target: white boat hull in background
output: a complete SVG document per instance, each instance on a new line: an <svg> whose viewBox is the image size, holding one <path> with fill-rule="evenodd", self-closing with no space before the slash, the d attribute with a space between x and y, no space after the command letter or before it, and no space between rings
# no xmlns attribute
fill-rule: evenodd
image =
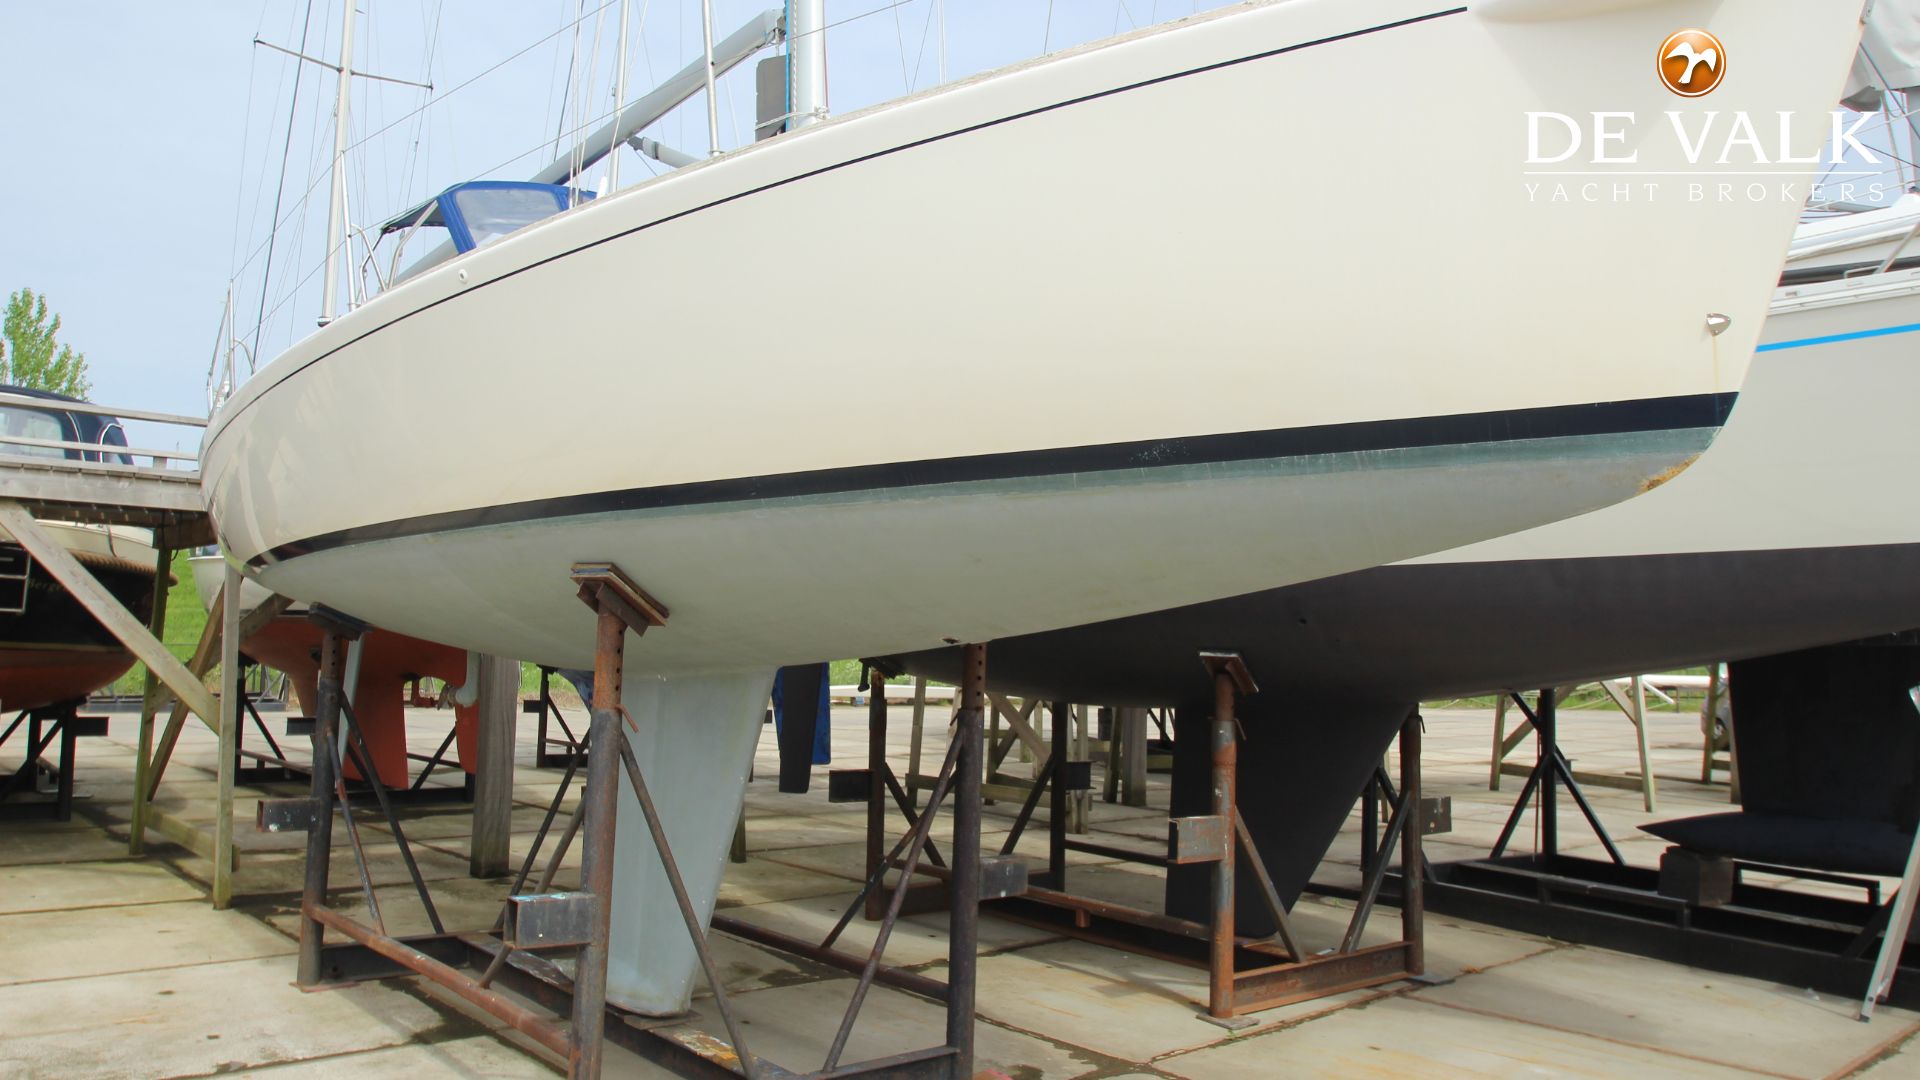
<svg viewBox="0 0 1920 1080"><path fill-rule="evenodd" d="M1202 648L1240 651L1264 691L1243 705L1242 774L1263 775L1311 760L1318 783L1269 790L1242 809L1283 902L1297 895L1348 818L1353 798L1417 702L1566 685L1633 673L1778 654L1920 627L1920 521L1911 494L1920 459L1910 414L1920 395L1920 270L1782 288L1738 405L1715 447L1681 477L1640 498L1583 516L1423 559L1148 615L998 641L992 647L997 690L1049 700L1205 709L1212 687L1192 656ZM962 664L958 649L895 658L914 674L952 680ZM1193 917L1206 903L1188 884L1169 888L1169 912Z"/></svg>
<svg viewBox="0 0 1920 1080"><path fill-rule="evenodd" d="M203 608L211 612L224 584L226 561L220 554L191 556L188 560L196 593ZM271 597L272 593L256 581L249 578L241 580L241 607L243 613L252 611Z"/></svg>
<svg viewBox="0 0 1920 1080"><path fill-rule="evenodd" d="M1920 243L1916 243L1916 234L1920 232L1920 195L1910 193L1879 209L1848 214L1810 223L1799 230L1789 250L1787 266L1790 271L1840 267L1855 268L1854 272L1876 269L1891 257L1897 259L1920 257Z"/></svg>
<svg viewBox="0 0 1920 1080"><path fill-rule="evenodd" d="M1094 625L998 641L993 645L997 686L1013 694L1121 705L1177 705L1204 701L1211 687L1190 656L1199 648L1235 648L1277 703L1327 702L1314 713L1329 723L1346 722L1346 704L1414 703L1780 653L1920 627L1920 518L1910 494L1920 461L1910 413L1920 397L1920 269L1782 288L1744 390L1725 431L1698 464L1659 489L1614 507L1435 555L1310 583ZM961 663L957 649L898 658L913 673L953 680Z"/></svg>
<svg viewBox="0 0 1920 1080"><path fill-rule="evenodd" d="M69 552L83 559L108 560L122 562L150 570L156 565L157 553L152 544L152 534L150 529L121 525L106 525L50 520L37 520L39 527ZM13 543L13 537L4 528L0 528L0 542Z"/></svg>
<svg viewBox="0 0 1920 1080"><path fill-rule="evenodd" d="M1717 554L1901 546L1920 547L1920 515L1910 494L1920 462L1911 413L1920 388L1920 269L1783 288L1776 299L1750 384L1715 449L1673 484L1616 507L1411 561L1415 565ZM1912 628L1908 624L1861 628L1856 635Z"/></svg>
<svg viewBox="0 0 1920 1080"><path fill-rule="evenodd" d="M1795 156L1817 154L1859 29L1853 0L1499 0L1471 10L1412 0L1297 0L1236 8L1038 61L779 137L595 201L410 279L300 343L247 383L208 430L204 487L225 547L271 589L429 640L574 668L590 662L594 625L566 576L574 561L613 561L672 609L670 621L627 648L626 699L641 714L643 675L664 678L669 703L709 672L730 700L753 698L775 665L993 639L1305 581L1473 542L1625 499L1683 468L1715 433L1752 350L1798 207L1780 202L1555 204L1527 194L1526 112L1797 113ZM654 983L614 977L613 999L646 1012L685 1006L678 922L652 898L634 905L612 969L653 972ZM1662 87L1648 58L1673 30L1705 22L1728 44L1733 73L1709 100L1681 101ZM672 750L719 774L735 766L731 717L702 732L689 711ZM739 788L717 777L662 810L731 827ZM638 821L619 820L621 896L651 864ZM716 883L725 838L715 831L678 853L691 879ZM1647 138L1636 169L1685 172L1678 141Z"/></svg>

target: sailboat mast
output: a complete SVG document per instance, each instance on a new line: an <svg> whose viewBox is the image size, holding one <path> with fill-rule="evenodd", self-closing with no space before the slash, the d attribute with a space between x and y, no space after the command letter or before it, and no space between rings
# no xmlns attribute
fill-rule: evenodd
<svg viewBox="0 0 1920 1080"><path fill-rule="evenodd" d="M614 92L615 109L613 123L617 130L626 102L626 74L629 37L628 33L630 0L620 0L621 4L618 34L618 50L615 69ZM619 190L619 155L616 148L609 155L607 185L607 193Z"/></svg>
<svg viewBox="0 0 1920 1080"><path fill-rule="evenodd" d="M716 72L711 0L702 0L701 6L705 75L704 79L709 139L709 156L717 156L722 153L718 138L717 101L715 87Z"/></svg>
<svg viewBox="0 0 1920 1080"><path fill-rule="evenodd" d="M319 321L323 327L336 317L341 258L344 252L344 231L345 181L344 158L347 146L350 93L352 78L352 51L355 15L354 0L347 0L345 6L337 92L335 142L331 173L326 259L322 311Z"/></svg>
<svg viewBox="0 0 1920 1080"><path fill-rule="evenodd" d="M788 0L788 90L789 94L787 130L797 130L825 118L827 110L827 87L825 41L825 0Z"/></svg>

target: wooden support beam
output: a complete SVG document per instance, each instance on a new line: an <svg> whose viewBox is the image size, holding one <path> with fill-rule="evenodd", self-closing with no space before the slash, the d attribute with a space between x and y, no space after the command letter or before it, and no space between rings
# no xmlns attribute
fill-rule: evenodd
<svg viewBox="0 0 1920 1080"><path fill-rule="evenodd" d="M177 844L195 854L210 861L214 859L215 847L214 841L201 824L183 819L159 808L149 808L148 829L154 835ZM234 858L230 855L229 862L230 867Z"/></svg>
<svg viewBox="0 0 1920 1080"><path fill-rule="evenodd" d="M1124 710L1101 706L1098 715L1103 723L1107 725L1108 737L1104 739L1094 738L1090 743L1091 752L1101 755L1105 760L1105 775L1103 779L1102 800L1110 804L1117 802L1119 798L1124 740L1121 732Z"/></svg>
<svg viewBox="0 0 1920 1080"><path fill-rule="evenodd" d="M228 562L225 567L222 603L218 615L222 625L222 642L220 651L221 685L219 698L220 716L217 767L217 800L213 857L212 904L216 910L230 907L233 891L234 851L233 805L241 720L244 716L239 656L241 576L237 567Z"/></svg>
<svg viewBox="0 0 1920 1080"><path fill-rule="evenodd" d="M187 667L196 677L202 677L212 668L221 649L223 620L217 613L224 611L225 587L224 582L216 596L212 610ZM187 707L176 699L154 755L147 787L149 800L156 793L188 714ZM239 641L244 642L285 611L291 603L291 598L274 595L243 617L240 626ZM218 733L218 724L205 720L210 729ZM163 689L159 700L167 699Z"/></svg>
<svg viewBox="0 0 1920 1080"><path fill-rule="evenodd" d="M1514 730L1503 738L1500 743L1500 753L1503 758L1509 755L1523 742L1532 735L1533 729L1531 721L1527 720L1523 715ZM1501 701L1504 706L1509 700L1503 696Z"/></svg>
<svg viewBox="0 0 1920 1080"><path fill-rule="evenodd" d="M495 877L509 873L516 719L519 711L520 662L485 654L478 660L478 726L469 875L479 878Z"/></svg>
<svg viewBox="0 0 1920 1080"><path fill-rule="evenodd" d="M989 694L994 728L1003 719L1007 722L1008 732L1005 738L996 740L997 731L988 735L989 753L986 773L990 775L998 769L1014 745L1024 745L1035 760L1035 776L1043 766L1050 749L1039 737L1030 721L1039 703L1039 698L1029 698L1016 708L1007 696L1000 694Z"/></svg>
<svg viewBox="0 0 1920 1080"><path fill-rule="evenodd" d="M1650 751L1645 720L1645 683L1642 677L1636 675L1630 680L1599 680L1596 684L1628 719L1635 729L1640 768L1639 777L1577 772L1573 774L1578 783L1640 791L1646 812L1654 812L1656 805L1656 783L1650 768ZM1523 717L1509 734L1505 728L1511 698L1503 692L1496 700L1492 759L1489 789L1499 791L1501 778L1508 775L1527 776L1533 773L1534 765L1509 764L1506 759L1532 731L1532 724ZM1556 704L1567 699L1579 688L1576 684L1556 688L1554 696Z"/></svg>
<svg viewBox="0 0 1920 1080"><path fill-rule="evenodd" d="M1636 675L1626 685L1620 680L1603 680L1600 684L1608 696L1634 726L1641 774L1641 788L1644 811L1651 813L1656 811L1656 795L1655 780L1651 771L1649 745L1645 719L1646 684L1643 677Z"/></svg>
<svg viewBox="0 0 1920 1080"><path fill-rule="evenodd" d="M1576 782L1584 786L1599 787L1638 792L1644 789L1639 777L1629 774L1601 773L1575 769L1571 774ZM1504 776L1527 777L1535 771L1536 765L1514 762L1503 762L1499 768Z"/></svg>
<svg viewBox="0 0 1920 1080"><path fill-rule="evenodd" d="M1506 720L1508 709L1508 695L1503 691L1495 693L1494 721L1490 759L1489 791L1499 791L1502 777L1504 760L1511 747L1505 737ZM1516 742L1520 733L1516 732L1515 737Z"/></svg>
<svg viewBox="0 0 1920 1080"><path fill-rule="evenodd" d="M210 721L217 716L217 709L205 686L183 665L60 544L41 530L30 514L14 499L0 499L0 528L5 528L26 551L80 602L82 606L155 673L190 709Z"/></svg>
<svg viewBox="0 0 1920 1080"><path fill-rule="evenodd" d="M224 601L224 583L217 593L208 620L203 626L202 634L187 664L188 670L202 677L214 667L221 646L222 622L218 615ZM244 613L241 621L239 639L243 643L285 612L292 603L292 598L273 594L252 610ZM163 686L159 692L157 707L172 705L173 716L181 714L182 708L169 689ZM214 724L208 723L210 730L217 730Z"/></svg>
<svg viewBox="0 0 1920 1080"><path fill-rule="evenodd" d="M207 621L200 626L200 640L194 643L194 654L186 658L186 670L199 680L207 675L221 654L221 614L227 602L227 581L223 576L220 589L213 592L213 607L207 611ZM180 722L185 721L188 710L171 687L161 684L155 703L168 707L167 728L172 736L162 735L159 744L164 751L159 756L163 762L173 752L173 741L180 736ZM211 717L199 717L208 729L218 734L222 727Z"/></svg>
<svg viewBox="0 0 1920 1080"><path fill-rule="evenodd" d="M908 776L918 775L921 770L922 748L927 697L927 680L925 676L917 676L915 680L909 749ZM908 785L907 792L912 805L918 806L918 788Z"/></svg>
<svg viewBox="0 0 1920 1080"><path fill-rule="evenodd" d="M156 707L171 700L171 708L167 722L162 729L147 770L146 797L150 803L155 797L189 713L185 703L170 697L163 685L156 695ZM188 663L188 670L199 679L211 668L213 657L218 653L222 622L217 613L224 610L224 583L216 595L213 608L205 622L194 652ZM218 726L211 719L202 718L217 734Z"/></svg>
<svg viewBox="0 0 1920 1080"><path fill-rule="evenodd" d="M1089 745L1091 717L1089 707L1068 705L1065 717L1056 715L1051 718L1054 723L1065 723L1069 725L1068 756L1063 763L1089 760ZM1085 835L1090 831L1091 789L1073 791L1069 794L1067 819L1069 831L1077 835Z"/></svg>
<svg viewBox="0 0 1920 1080"><path fill-rule="evenodd" d="M1130 807L1145 807L1147 802L1148 744L1147 734L1148 720L1145 708L1129 707L1116 710L1116 720L1119 730L1115 733L1121 743L1122 803Z"/></svg>
<svg viewBox="0 0 1920 1080"><path fill-rule="evenodd" d="M146 669L143 682L142 705L137 738L133 800L129 828L129 854L143 854L147 814L150 806L148 774L153 760L155 714L160 706L160 684L151 669ZM171 578L172 551L164 542L156 541L156 566L152 605L148 627L155 639L164 642L166 616Z"/></svg>
<svg viewBox="0 0 1920 1080"><path fill-rule="evenodd" d="M1533 770L1529 765L1524 772L1516 774L1504 767L1505 760L1533 731L1533 726L1523 712L1517 725L1511 733L1506 733L1506 720L1511 701L1511 691L1496 691L1495 696L1493 750L1490 771L1489 790L1498 791L1502 775L1529 775ZM1554 697L1556 705L1569 697L1578 689L1578 685L1567 685L1556 689Z"/></svg>
<svg viewBox="0 0 1920 1080"><path fill-rule="evenodd" d="M1035 786L1035 781L1022 778L1005 776L997 773L990 779L982 782L981 789L985 797L990 801L1022 802ZM939 778L933 774L908 775L903 780L903 786L917 804L917 792L934 790Z"/></svg>

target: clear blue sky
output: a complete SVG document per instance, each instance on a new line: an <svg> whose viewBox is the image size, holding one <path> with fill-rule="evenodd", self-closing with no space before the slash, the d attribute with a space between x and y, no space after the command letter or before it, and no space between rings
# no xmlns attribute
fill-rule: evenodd
<svg viewBox="0 0 1920 1080"><path fill-rule="evenodd" d="M317 309L335 76L306 64L293 101L296 63L252 41L298 46L307 14L307 53L332 61L338 54L342 0L225 1L7 4L0 11L0 142L7 150L0 190L0 295L24 286L46 294L63 320L62 339L88 355L96 402L200 414L229 279L235 279L239 329L255 326L271 209L278 188L283 202L260 347L262 364L312 329ZM435 94L394 84L357 80L354 92L350 193L355 224L370 225L453 182L482 175L521 179L550 160L564 98L587 107L566 111L568 124L609 111L619 6L610 0L358 0L355 69L434 84ZM1217 0L945 0L947 77L955 78L1148 23L1223 5ZM831 105L841 113L937 83L941 63L939 0L828 0ZM631 0L630 98L699 52L699 0ZM723 146L749 140L753 106L748 64L721 91ZM703 100L655 126L654 137L698 154L706 148ZM714 0L716 38L781 0ZM588 93L575 96L566 77L576 46L570 23L585 10L578 46L584 70L599 52ZM649 167L624 150L622 186L644 179Z"/></svg>

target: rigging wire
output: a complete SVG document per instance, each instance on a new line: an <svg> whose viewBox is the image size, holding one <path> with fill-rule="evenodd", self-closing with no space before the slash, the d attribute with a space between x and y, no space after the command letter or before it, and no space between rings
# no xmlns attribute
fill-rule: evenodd
<svg viewBox="0 0 1920 1080"><path fill-rule="evenodd" d="M286 172L299 96L299 89L305 61L295 60L293 86L275 201L270 221L277 221L285 188ZM259 355L260 337L266 314L266 302L271 279L273 257L278 230L278 226L270 226L266 247L266 258L261 281L259 302L249 363L251 372L253 361L250 357ZM307 0L299 48L301 54L305 55L311 22L312 0Z"/></svg>
<svg viewBox="0 0 1920 1080"><path fill-rule="evenodd" d="M415 108L350 142L348 152L362 148L369 142L417 117L425 111L574 29L588 17L600 15L620 0L602 0L592 8L582 10L578 18L501 59ZM272 227L268 239L255 246L235 276L274 245L274 236L301 210L328 173L319 169L316 157L312 179L284 216L279 212L284 200L277 197ZM323 262L317 264L298 279L286 285L271 306L267 305L269 289L263 277L261 308L252 331L255 355L264 328L324 266ZM917 0L890 0L843 18L827 22L815 29L789 39L824 33L829 30L893 11ZM469 179L493 174L535 154L549 144L544 138L540 143L472 174ZM303 229L295 235L295 263L304 249L305 233ZM582 123L583 128L605 120L614 110L609 110ZM1049 0L1048 23L1050 29L1053 0ZM681 35L684 39L684 23L682 19ZM651 58L649 54L648 65L651 72Z"/></svg>
<svg viewBox="0 0 1920 1080"><path fill-rule="evenodd" d="M263 153L259 161L258 174L255 178L253 205L246 210L245 220L249 223L248 238L249 243L255 234L267 188L265 178L271 164L271 155ZM266 113L267 130L264 137L270 142L272 131L272 118L279 114L289 73L296 86L300 73L298 64L290 68L283 64L276 79L272 108ZM240 239L236 222L236 232L230 257L229 286L233 283L238 274ZM263 0L261 16L256 25L255 39L259 38L264 30L266 9L274 0ZM294 17L298 8L289 8L289 21L282 40L294 40ZM257 64L250 61L249 104L250 111L257 69ZM236 214L240 212L242 206L236 205ZM244 183L241 192L245 191Z"/></svg>
<svg viewBox="0 0 1920 1080"><path fill-rule="evenodd" d="M897 6L893 11L893 21L895 30L903 85L903 93L911 94L913 90L913 81L908 72L907 53L905 44L900 11Z"/></svg>
<svg viewBox="0 0 1920 1080"><path fill-rule="evenodd" d="M550 67L547 79L547 101L542 116L553 109L553 103L554 89L558 72L559 59L562 54L562 50L555 48L553 63ZM560 0L561 19L564 20L568 0ZM557 124L555 137L556 143L559 136ZM563 101L561 107L563 111L565 106Z"/></svg>
<svg viewBox="0 0 1920 1080"><path fill-rule="evenodd" d="M576 0L575 18L572 25L573 33L570 59L557 122L553 148L553 153L558 156L561 140L566 130L566 119L570 106L577 111L577 94L580 41L580 28L584 18L581 12L585 0Z"/></svg>
<svg viewBox="0 0 1920 1080"><path fill-rule="evenodd" d="M916 53L912 79L909 88L910 92L918 83L923 66L930 34L935 22L935 17L941 0L929 0L927 14L923 24L919 45ZM941 65L942 72L941 80L944 84L944 61Z"/></svg>
<svg viewBox="0 0 1920 1080"><path fill-rule="evenodd" d="M356 269L358 265L353 252L354 229L350 207L357 205L350 194L353 178L357 175L361 198L370 202L369 158L377 151L380 157L380 175L391 177L391 140L383 140L367 153L355 156L347 169L347 182L343 184L342 234L340 239L341 255L348 278L347 311L365 301L364 275ZM366 27L362 36L366 54L362 66L365 71L385 70L379 50L382 36L374 21L375 6L372 0L365 0L367 9L364 16ZM377 80L359 84L363 99L360 105L349 110L349 122L362 121L369 116L386 114L383 107L375 114L374 109L385 104L385 82ZM359 296L355 296L356 280L360 282Z"/></svg>
<svg viewBox="0 0 1920 1080"><path fill-rule="evenodd" d="M598 72L598 66L603 33L604 15L596 15L592 36L592 44L587 65L582 72L582 82L575 96L576 110L583 110L594 97L594 86ZM585 143L588 129L586 124L577 124L574 133L574 144L570 155L573 162L573 173L577 186L580 182L579 173L584 169Z"/></svg>
<svg viewBox="0 0 1920 1080"><path fill-rule="evenodd" d="M632 66L628 43L623 39L615 62L616 69L612 85L613 116L617 122L627 103L621 100L621 91L624 81L622 68L630 70ZM646 55L645 37L651 0L643 0L637 25L634 29L633 36L638 38L641 52ZM607 185L609 193L615 189L616 173L612 158L619 153L620 145L610 148L608 159ZM645 155L636 154L643 159Z"/></svg>
<svg viewBox="0 0 1920 1080"><path fill-rule="evenodd" d="M878 6L838 20L824 23L816 29L788 37L789 41L817 34L822 34L828 30L862 20L875 15L883 14L910 3L916 2L916 0L892 0Z"/></svg>
<svg viewBox="0 0 1920 1080"><path fill-rule="evenodd" d="M239 165L234 170L236 187L235 196L235 210L230 243L229 261L230 267L238 260L240 226L245 202L244 197L246 188L244 170L250 158L249 152L254 101L256 91L258 50L249 50L248 90L243 118ZM264 26L265 10L264 1L256 33Z"/></svg>
<svg viewBox="0 0 1920 1080"><path fill-rule="evenodd" d="M1864 178L1851 178L1847 183L1859 184L1884 176L1899 175L1899 186L1904 192L1906 185L1905 175L1900 168L1914 169L1920 175L1920 164L1899 154L1899 141L1896 135L1897 130L1890 127L1888 131L1890 147L1883 149L1875 147L1874 151L1885 155L1895 163L1895 168L1885 169ZM1818 177L1812 181L1810 190L1825 187L1841 165L1846 164L1845 160L1835 160L1826 163ZM1899 111L1890 92L1882 91L1882 112L1890 114ZM1912 154L1908 155L1920 160L1920 154ZM1903 114L1903 118L1912 115L1908 112Z"/></svg>
<svg viewBox="0 0 1920 1080"><path fill-rule="evenodd" d="M454 95L567 32L572 26L563 26L505 57L418 107L367 133L346 148L351 152L411 119L418 113L444 102ZM825 23L816 29L795 37L805 37L859 21L891 11L915 0L889 0L891 1L841 19ZM276 230L285 225L290 218L308 199L326 177L321 173L312 177L286 219L277 216L272 227ZM269 241L261 241L240 266L241 272L263 253ZM620 0L603 0L598 6L580 17L603 11ZM509 163L529 155L529 151L509 159ZM1049 0L1049 27L1053 1Z"/></svg>
<svg viewBox="0 0 1920 1080"><path fill-rule="evenodd" d="M566 33L569 27L563 26L495 63L428 101L421 106L368 133L348 145L347 150L351 152L411 119L418 113L445 101L455 94L503 68L550 41ZM290 214L296 213L326 177L325 172L312 177ZM267 242L261 241L242 264L242 270L261 254ZM603 10L620 0L604 0L590 14ZM289 219L276 218L273 228L284 226Z"/></svg>
<svg viewBox="0 0 1920 1080"><path fill-rule="evenodd" d="M640 28L641 47L640 52L647 72L649 85L657 86L659 81L652 63L652 52L646 41L645 31L647 19L647 13L650 8L651 0L645 0L642 10Z"/></svg>
<svg viewBox="0 0 1920 1080"><path fill-rule="evenodd" d="M421 154L421 144L427 128L427 113L421 109L416 115L413 137L401 182L400 200L403 205L412 205L416 200L413 189L414 182L422 175L417 172ZM437 58L437 48L444 9L444 0L436 0L431 28L428 34L423 66L425 81L431 85L434 64Z"/></svg>
<svg viewBox="0 0 1920 1080"><path fill-rule="evenodd" d="M306 126L309 135L307 172L309 183L301 202L329 180L333 146L330 137L324 133L331 131L329 120L334 104L334 96L322 92L323 75L315 71L315 92L310 95L309 116ZM315 229L301 228L294 231L291 258L286 260L293 269L303 265L305 247ZM319 24L324 31L335 26L332 0L324 5ZM286 329L285 342L290 345L296 335L290 323ZM320 229L321 259L324 264L325 231ZM343 11L353 11L355 0L343 0Z"/></svg>
<svg viewBox="0 0 1920 1080"><path fill-rule="evenodd" d="M367 10L364 14L365 30L360 34L364 55L360 66L367 71L387 70L380 51L383 35L374 20L375 6L372 0L365 0ZM369 153L355 156L353 168L358 172L363 198L368 197L368 159L375 153L379 154L380 175L393 176L391 165L390 140L383 140L375 147L369 147ZM361 87L364 101L350 110L350 119L357 121L375 115L385 115L384 108L375 109L384 105L385 83L376 81ZM352 264L351 243L344 239L351 236L352 228L350 217L344 217L343 243L348 264Z"/></svg>
<svg viewBox="0 0 1920 1080"><path fill-rule="evenodd" d="M258 229L268 187L266 177L272 166L272 155L263 147L253 185L253 202L246 208L247 242L252 243ZM265 129L263 138L269 147L276 117L280 115L289 81L297 84L300 73L296 66L282 65L277 71L272 105L264 117ZM234 248L230 255L229 281L233 281L237 276L240 262L240 238L236 235ZM294 39L294 27L290 19L285 38L290 41Z"/></svg>

